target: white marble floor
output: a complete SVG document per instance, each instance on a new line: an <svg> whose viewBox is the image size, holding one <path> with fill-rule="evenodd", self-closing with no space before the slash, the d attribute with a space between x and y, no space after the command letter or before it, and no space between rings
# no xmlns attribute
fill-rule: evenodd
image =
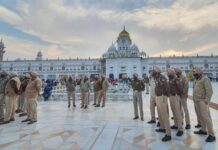
<svg viewBox="0 0 218 150"><path fill-rule="evenodd" d="M133 116L133 107L131 101L108 101L105 108L96 108L90 105L88 109L84 110L79 108L79 101L77 101L77 107L68 109L66 101L62 101L38 102L38 121L36 124L28 125L20 121L26 118L16 117L15 122L0 126L0 150L26 150L30 149L41 150L51 150L55 149L62 150L77 150L81 149L106 150L133 150L158 149L163 150L182 149L204 149L213 150L218 149L218 140L213 143L207 143L204 141L207 136L198 136L193 134L194 128L196 124L196 116L194 110L193 104L190 99L188 103L190 110L191 123L192 127L191 130L185 130L183 137L176 137L176 131L172 131L172 135L173 141L164 143L160 141L164 134L154 132L156 126L147 124L150 119L149 102L149 95L144 95L144 105L145 121L143 122L139 120L132 120ZM218 111L214 110L211 110L216 135L218 138Z"/></svg>

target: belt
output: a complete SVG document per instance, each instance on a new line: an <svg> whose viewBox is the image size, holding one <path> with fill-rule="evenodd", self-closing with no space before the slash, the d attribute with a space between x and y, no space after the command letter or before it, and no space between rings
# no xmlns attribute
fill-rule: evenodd
<svg viewBox="0 0 218 150"><path fill-rule="evenodd" d="M180 96L177 94L170 94L170 96Z"/></svg>

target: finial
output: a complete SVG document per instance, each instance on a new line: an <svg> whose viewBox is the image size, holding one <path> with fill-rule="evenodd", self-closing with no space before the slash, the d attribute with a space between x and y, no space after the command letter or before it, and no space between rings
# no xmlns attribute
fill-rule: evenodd
<svg viewBox="0 0 218 150"><path fill-rule="evenodd" d="M125 24L123 30L125 31Z"/></svg>

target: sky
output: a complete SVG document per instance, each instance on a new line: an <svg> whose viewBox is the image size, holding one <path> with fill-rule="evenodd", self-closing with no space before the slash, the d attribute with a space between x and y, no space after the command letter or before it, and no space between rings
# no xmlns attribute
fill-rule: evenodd
<svg viewBox="0 0 218 150"><path fill-rule="evenodd" d="M145 51L148 57L161 56L170 56L174 55L178 56L205 55L218 55L218 0L0 0L0 35L6 47L5 59L13 60L18 58L23 59L35 59L37 53L40 49L43 54L43 58L47 58L51 59L60 58L66 59L71 58L100 58L104 52L106 52L111 43L116 41L119 34L123 29L123 25L129 33L133 43L139 47L140 51Z"/></svg>

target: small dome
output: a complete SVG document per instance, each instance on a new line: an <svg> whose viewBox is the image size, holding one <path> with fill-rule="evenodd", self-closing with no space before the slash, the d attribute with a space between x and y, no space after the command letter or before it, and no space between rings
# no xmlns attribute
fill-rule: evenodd
<svg viewBox="0 0 218 150"><path fill-rule="evenodd" d="M131 46L131 49L135 51L139 51L138 46L134 44Z"/></svg>
<svg viewBox="0 0 218 150"><path fill-rule="evenodd" d="M112 52L116 51L116 48L114 44L112 42L112 45L108 48L108 52Z"/></svg>

